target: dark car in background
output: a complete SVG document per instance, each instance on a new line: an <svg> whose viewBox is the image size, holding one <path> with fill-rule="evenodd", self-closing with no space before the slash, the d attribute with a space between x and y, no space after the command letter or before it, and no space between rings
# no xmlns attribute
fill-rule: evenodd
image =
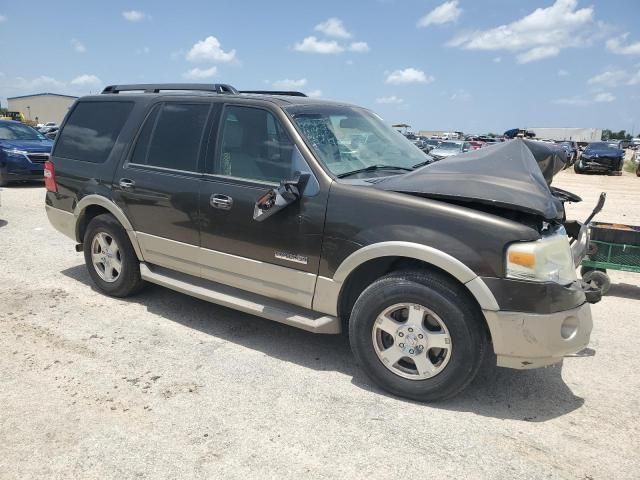
<svg viewBox="0 0 640 480"><path fill-rule="evenodd" d="M567 167L571 166L577 161L578 155L579 150L577 142L571 141L560 141L556 143L558 143L565 151L567 155Z"/></svg>
<svg viewBox="0 0 640 480"><path fill-rule="evenodd" d="M29 126L16 121L4 120L0 122L0 186L6 186L10 181L43 180L44 164L49 158L53 142L35 129Z"/></svg>
<svg viewBox="0 0 640 480"><path fill-rule="evenodd" d="M617 147L617 144L608 142L595 142L588 145L581 155L579 160L574 164L574 169L576 173L606 173L612 175L621 175L624 162L625 151Z"/></svg>

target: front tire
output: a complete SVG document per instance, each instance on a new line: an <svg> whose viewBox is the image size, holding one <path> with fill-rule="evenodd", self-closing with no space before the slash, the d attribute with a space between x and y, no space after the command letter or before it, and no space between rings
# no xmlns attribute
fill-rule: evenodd
<svg viewBox="0 0 640 480"><path fill-rule="evenodd" d="M89 223L85 233L83 245L85 261L90 276L99 290L108 295L116 297L126 297L136 293L143 287L144 283L140 275L139 261L126 232L117 220L111 214L103 214L95 217Z"/></svg>
<svg viewBox="0 0 640 480"><path fill-rule="evenodd" d="M0 187L5 187L9 185L8 175L6 171L4 173L1 169L0 171Z"/></svg>
<svg viewBox="0 0 640 480"><path fill-rule="evenodd" d="M353 308L349 323L349 335L352 351L364 371L382 388L396 395L419 401L436 401L452 397L462 390L473 380L482 362L488 341L482 318L477 306L468 297L461 287L443 275L416 271L393 273L374 282L360 295Z"/></svg>
<svg viewBox="0 0 640 480"><path fill-rule="evenodd" d="M581 161L576 161L574 164L574 171L576 174L580 174L584 173L584 171L581 167Z"/></svg>

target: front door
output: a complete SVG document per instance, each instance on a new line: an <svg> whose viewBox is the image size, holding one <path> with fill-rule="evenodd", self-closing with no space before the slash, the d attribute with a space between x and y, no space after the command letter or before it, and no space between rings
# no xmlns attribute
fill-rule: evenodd
<svg viewBox="0 0 640 480"><path fill-rule="evenodd" d="M211 102L184 102L166 101L155 105L147 117L128 159L120 169L114 179L114 200L124 211L134 228L146 262L199 276L198 256L199 244L199 210L198 197L201 178L202 139L212 107Z"/></svg>
<svg viewBox="0 0 640 480"><path fill-rule="evenodd" d="M215 148L209 148L207 172L201 185L200 208L202 218L201 231L201 260L203 277L269 297L310 308L318 271L327 194L320 191L316 178L312 175L300 200L261 222L253 220L256 199L283 180L290 179L295 171L312 173L304 159L274 114L265 109L238 105L227 105L222 112Z"/></svg>

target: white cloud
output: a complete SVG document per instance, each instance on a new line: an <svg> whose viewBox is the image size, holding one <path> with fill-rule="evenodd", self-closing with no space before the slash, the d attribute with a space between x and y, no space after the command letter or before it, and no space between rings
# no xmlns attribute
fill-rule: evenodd
<svg viewBox="0 0 640 480"><path fill-rule="evenodd" d="M553 46L539 46L531 49L525 52L518 54L516 57L518 63L523 64L543 59L557 56L560 52L560 48Z"/></svg>
<svg viewBox="0 0 640 480"><path fill-rule="evenodd" d="M145 55L150 53L151 51L150 47L146 46L144 46L144 47L136 49L135 53L138 55Z"/></svg>
<svg viewBox="0 0 640 480"><path fill-rule="evenodd" d="M313 90L307 93L307 96L313 98L317 98L322 97L323 93L321 90L317 89L315 90Z"/></svg>
<svg viewBox="0 0 640 480"><path fill-rule="evenodd" d="M83 74L71 80L70 84L72 85L81 87L96 86L102 85L102 81L95 75Z"/></svg>
<svg viewBox="0 0 640 480"><path fill-rule="evenodd" d="M349 51L355 52L358 53L365 53L370 51L370 47L368 46L367 42L359 41L357 42L352 42L349 46Z"/></svg>
<svg viewBox="0 0 640 480"><path fill-rule="evenodd" d="M214 65L213 67L207 69L195 68L189 70L183 74L183 78L184 77L188 79L198 80L210 78L214 77L217 73L217 69Z"/></svg>
<svg viewBox="0 0 640 480"><path fill-rule="evenodd" d="M0 15L0 23L7 21L8 17L4 15Z"/></svg>
<svg viewBox="0 0 640 480"><path fill-rule="evenodd" d="M629 44L625 44L629 33L626 33L618 37L610 39L606 42L606 46L608 50L616 54L625 55L640 55L640 41L633 43Z"/></svg>
<svg viewBox="0 0 640 480"><path fill-rule="evenodd" d="M376 99L376 103L381 104L387 104L398 105L404 103L404 100L394 95L386 97L381 97Z"/></svg>
<svg viewBox="0 0 640 480"><path fill-rule="evenodd" d="M286 90L291 89L298 89L304 87L307 83L307 79L305 78L300 79L296 80L286 78L288 79L278 80L273 82L273 87L280 89Z"/></svg>
<svg viewBox="0 0 640 480"><path fill-rule="evenodd" d="M313 30L321 32L326 35L330 37L341 38L346 39L351 38L351 34L345 27L343 23L340 19L333 17L315 26Z"/></svg>
<svg viewBox="0 0 640 480"><path fill-rule="evenodd" d="M222 49L221 44L217 38L213 36L208 36L203 40L196 42L191 48L186 57L188 61L196 62L200 61L205 62L222 63L234 61L236 54L236 50L231 50L226 52Z"/></svg>
<svg viewBox="0 0 640 480"><path fill-rule="evenodd" d="M497 58L496 56L493 60L494 63L501 63L502 59L499 55Z"/></svg>
<svg viewBox="0 0 640 480"><path fill-rule="evenodd" d="M559 69L557 73L558 76L560 77L564 77L569 75L569 72L567 70L563 69Z"/></svg>
<svg viewBox="0 0 640 480"><path fill-rule="evenodd" d="M140 22L149 17L148 16L148 15L141 11L135 10L129 10L127 11L123 11L122 14L123 18L127 21L132 22Z"/></svg>
<svg viewBox="0 0 640 480"><path fill-rule="evenodd" d="M629 86L633 86L638 85L640 84L640 70L639 70L634 74L630 75L630 76L626 84Z"/></svg>
<svg viewBox="0 0 640 480"><path fill-rule="evenodd" d="M626 71L622 70L608 70L589 79L587 83L590 85L599 85L611 87L614 87L626 81L628 75Z"/></svg>
<svg viewBox="0 0 640 480"><path fill-rule="evenodd" d="M294 49L299 52L323 54L337 54L344 51L344 47L334 40L327 41L319 40L314 36L307 37L301 42L295 44Z"/></svg>
<svg viewBox="0 0 640 480"><path fill-rule="evenodd" d="M57 88L61 88L65 86L65 83L54 78L45 75L41 75L33 79L29 80L22 77L17 77L14 87L20 90L33 90L38 89Z"/></svg>
<svg viewBox="0 0 640 480"><path fill-rule="evenodd" d="M591 102L579 96L572 96L574 97L561 98L553 101L553 103L560 105L579 106L585 106L590 104Z"/></svg>
<svg viewBox="0 0 640 480"><path fill-rule="evenodd" d="M467 91L463 89L461 89L451 94L450 99L450 100L455 101L467 101L471 99L472 95Z"/></svg>
<svg viewBox="0 0 640 480"><path fill-rule="evenodd" d="M401 85L415 83L430 83L436 79L432 76L426 75L423 71L411 67L401 70L396 70L387 75L386 83L390 84Z"/></svg>
<svg viewBox="0 0 640 480"><path fill-rule="evenodd" d="M583 46L593 35L592 28L594 24L594 11L593 7L577 9L578 0L556 0L554 4L545 8L539 8L522 18L511 23L502 25L483 31L476 31L460 35L448 42L448 46L472 50L500 51L501 50L519 53L517 59L518 63L526 63L558 55L563 48Z"/></svg>
<svg viewBox="0 0 640 480"><path fill-rule="evenodd" d="M84 44L77 39L73 38L71 41L71 45L75 52L80 53L84 53L86 52L86 48Z"/></svg>
<svg viewBox="0 0 640 480"><path fill-rule="evenodd" d="M608 92L603 92L595 95L594 100L596 102L612 102L614 101L616 97L612 94Z"/></svg>
<svg viewBox="0 0 640 480"><path fill-rule="evenodd" d="M452 1L447 1L435 8L425 16L419 19L417 26L420 27L426 27L433 24L439 25L448 23L457 20L463 11L458 5L459 4L458 0L450 0Z"/></svg>

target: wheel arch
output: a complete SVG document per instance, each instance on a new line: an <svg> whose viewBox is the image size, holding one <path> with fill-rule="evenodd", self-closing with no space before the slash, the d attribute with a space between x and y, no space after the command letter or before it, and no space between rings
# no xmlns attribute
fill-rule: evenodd
<svg viewBox="0 0 640 480"><path fill-rule="evenodd" d="M481 278L459 260L440 250L424 245L407 242L382 242L367 246L353 253L342 262L331 279L319 277L314 302L314 309L338 316L346 321L357 298L374 280L394 271L416 268L433 271L446 276L464 289L480 310L498 311L499 307L495 298ZM493 328L488 325L493 337Z"/></svg>
<svg viewBox="0 0 640 480"><path fill-rule="evenodd" d="M88 223L96 216L102 214L111 214L120 223L127 233L134 249L139 260L143 261L141 250L137 238L135 230L123 211L112 201L104 196L91 194L84 197L78 202L74 210L74 215L76 218L76 241L81 244L84 240L84 236Z"/></svg>

